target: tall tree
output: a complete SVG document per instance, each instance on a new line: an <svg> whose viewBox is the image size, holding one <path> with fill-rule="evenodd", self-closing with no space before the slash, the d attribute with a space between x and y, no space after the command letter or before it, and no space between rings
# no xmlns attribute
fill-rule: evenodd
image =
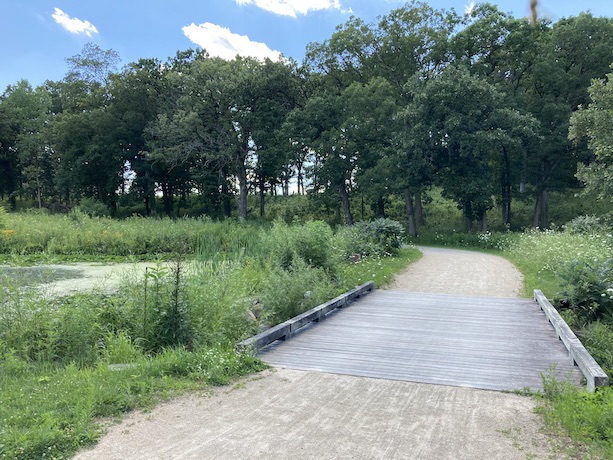
<svg viewBox="0 0 613 460"><path fill-rule="evenodd" d="M578 110L572 114L569 135L569 139L575 143L580 143L587 137L588 146L595 156L594 160L588 164L580 164L577 176L586 186L586 191L596 194L599 199L611 201L613 197L613 72L608 74L606 79L597 79L593 81L589 89L589 93L591 101L587 106L580 105Z"/></svg>
<svg viewBox="0 0 613 460"><path fill-rule="evenodd" d="M493 206L492 198L495 193L495 166L501 152L521 142L524 133L514 128L515 122L533 124L531 117L522 115L515 110L506 106L503 95L491 84L460 67L449 67L435 77L425 81L416 79L413 86L414 100L406 109L405 116L409 121L412 141L416 148L431 158L435 169L435 179L447 197L454 199L463 212L467 231L471 231L473 221L478 220L483 231L486 227L485 212Z"/></svg>

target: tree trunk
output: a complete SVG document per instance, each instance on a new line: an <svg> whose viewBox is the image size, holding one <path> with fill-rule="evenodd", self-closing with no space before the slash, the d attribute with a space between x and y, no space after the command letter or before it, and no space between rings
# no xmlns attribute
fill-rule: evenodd
<svg viewBox="0 0 613 460"><path fill-rule="evenodd" d="M482 232L486 232L488 229L487 217L487 213L485 212L483 212L480 219L479 224L479 231Z"/></svg>
<svg viewBox="0 0 613 460"><path fill-rule="evenodd" d="M385 202L383 196L379 196L377 199L377 204L376 202L377 208L377 217L382 218L386 218L385 207Z"/></svg>
<svg viewBox="0 0 613 460"><path fill-rule="evenodd" d="M162 196L164 207L164 212L168 217L172 217L173 205L172 191L170 185L164 182L161 184L162 192Z"/></svg>
<svg viewBox="0 0 613 460"><path fill-rule="evenodd" d="M144 200L145 208L146 217L150 217L152 213L152 206L151 204L152 192L150 184L150 180L148 170L146 170L145 174L145 178L143 190L145 196Z"/></svg>
<svg viewBox="0 0 613 460"><path fill-rule="evenodd" d="M345 220L346 225L353 225L353 218L351 212L349 198L347 190L344 181L342 182L338 188Z"/></svg>
<svg viewBox="0 0 613 460"><path fill-rule="evenodd" d="M415 208L413 204L413 197L409 189L405 189L404 194L408 223L408 229L410 237L417 237L417 231L415 215Z"/></svg>
<svg viewBox="0 0 613 460"><path fill-rule="evenodd" d="M535 208L533 223L533 228L538 228L543 229L547 228L548 224L547 219L548 198L548 194L547 190L543 190L537 197Z"/></svg>
<svg viewBox="0 0 613 460"><path fill-rule="evenodd" d="M298 161L296 164L297 174L297 194L299 195L303 195L304 193L304 188L303 169L303 165L302 161Z"/></svg>
<svg viewBox="0 0 613 460"><path fill-rule="evenodd" d="M265 214L265 184L264 180L261 176L259 179L260 210L260 217L264 218Z"/></svg>
<svg viewBox="0 0 613 460"><path fill-rule="evenodd" d="M417 226L421 226L425 225L425 220L424 216L422 198L422 194L419 192L415 192L414 196L415 198L415 216Z"/></svg>
<svg viewBox="0 0 613 460"><path fill-rule="evenodd" d="M465 220L465 229L467 233L472 233L473 228L472 215L472 207L470 202L465 202L463 205L463 213Z"/></svg>
<svg viewBox="0 0 613 460"><path fill-rule="evenodd" d="M37 193L38 209L42 209L42 194L41 189L40 178L38 177L36 178L37 188Z"/></svg>
<svg viewBox="0 0 613 460"><path fill-rule="evenodd" d="M239 194L239 218L243 220L247 218L247 173L246 169L245 158L243 158L239 161L238 168Z"/></svg>
<svg viewBox="0 0 613 460"><path fill-rule="evenodd" d="M221 185L222 203L222 208L224 217L227 218L231 217L231 206L229 189L227 180L226 173L222 167L219 171L219 180Z"/></svg>
<svg viewBox="0 0 613 460"><path fill-rule="evenodd" d="M503 224L507 226L511 224L511 173L510 157L506 148L503 147L503 166L501 174L501 198L502 218Z"/></svg>

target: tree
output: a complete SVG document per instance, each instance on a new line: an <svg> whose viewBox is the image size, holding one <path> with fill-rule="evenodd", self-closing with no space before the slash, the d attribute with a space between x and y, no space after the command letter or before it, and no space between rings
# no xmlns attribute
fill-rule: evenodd
<svg viewBox="0 0 613 460"><path fill-rule="evenodd" d="M492 85L462 68L453 66L446 69L439 75L427 80L416 79L413 83L413 100L404 113L409 127L411 144L417 151L431 159L435 171L434 180L442 187L444 195L456 201L465 218L467 232L471 231L473 220L479 221L481 230L486 229L486 211L493 206L492 198L495 193L495 167L500 153L520 143L525 134L514 128L515 123L534 124L532 119L505 105L504 95Z"/></svg>
<svg viewBox="0 0 613 460"><path fill-rule="evenodd" d="M14 207L16 194L26 193L35 198L39 209L43 205L43 192L51 193L53 189L52 175L53 171L52 152L48 138L48 128L52 120L51 107L51 97L44 87L33 89L27 81L23 80L13 86L9 86L2 98L0 108L0 142L2 146L0 157L6 167L0 183L4 184L5 191L9 196Z"/></svg>
<svg viewBox="0 0 613 460"><path fill-rule="evenodd" d="M533 185L536 198L533 226L543 228L548 225L547 216L548 192L578 186L575 178L577 162L589 162L591 154L585 147L579 144L573 146L568 139L569 121L572 113L581 105L588 105L588 88L592 79L602 78L607 74L609 65L613 60L613 20L606 18L595 18L590 14L582 14L576 17L561 20L548 30L536 33L535 45L538 49L538 58L522 86L524 107L539 120L541 141L536 144L527 162L527 178Z"/></svg>
<svg viewBox="0 0 613 460"><path fill-rule="evenodd" d="M110 76L110 90L111 96L109 110L117 125L117 139L124 163L135 175L130 188L131 192L139 195L145 205L145 214L150 217L155 197L155 185L151 173L151 166L146 157L147 148L146 139L146 128L156 120L164 97L167 97L162 63L155 59L141 59L136 62L129 64L119 73Z"/></svg>
<svg viewBox="0 0 613 460"><path fill-rule="evenodd" d="M586 185L586 192L595 193L599 199L612 201L613 197L613 73L608 73L606 79L595 79L589 88L590 102L587 106L580 105L577 111L572 114L570 124L569 139L576 144L587 138L588 146L595 156L595 160L586 165L581 163L576 176Z"/></svg>

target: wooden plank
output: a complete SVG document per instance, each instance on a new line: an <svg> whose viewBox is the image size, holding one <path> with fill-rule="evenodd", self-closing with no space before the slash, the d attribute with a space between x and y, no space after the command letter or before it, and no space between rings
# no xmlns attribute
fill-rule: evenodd
<svg viewBox="0 0 613 460"><path fill-rule="evenodd" d="M502 390L511 390L525 388L542 389L541 373L547 373L555 363L557 376L564 379L570 375L573 382L579 383L580 373L537 304L529 299L507 299L476 297L462 297L379 290L353 303L350 309L337 310L330 318L305 332L295 335L288 342L273 344L262 350L260 356L268 363L275 366L384 378Z"/></svg>

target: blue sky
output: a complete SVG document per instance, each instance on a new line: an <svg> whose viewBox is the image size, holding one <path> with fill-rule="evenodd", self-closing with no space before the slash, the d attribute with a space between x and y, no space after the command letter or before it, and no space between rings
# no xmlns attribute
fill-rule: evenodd
<svg viewBox="0 0 613 460"><path fill-rule="evenodd" d="M307 43L324 41L332 34L336 25L344 23L352 14L370 22L407 2L402 0L120 0L93 1L89 0L0 0L0 44L0 91L22 79L26 79L35 87L47 79L56 80L62 79L67 70L65 58L78 54L87 42L92 42L104 49L113 49L121 55L123 65L141 58L157 58L164 61L178 51L199 46L205 48L213 55L233 56L237 53L248 55L276 57L279 53L302 61ZM555 20L589 10L596 16L613 17L613 0L539 0L540 14ZM529 0L501 0L493 1L502 11L509 12L518 17L529 16ZM463 12L471 0L429 0L430 6Z"/></svg>

